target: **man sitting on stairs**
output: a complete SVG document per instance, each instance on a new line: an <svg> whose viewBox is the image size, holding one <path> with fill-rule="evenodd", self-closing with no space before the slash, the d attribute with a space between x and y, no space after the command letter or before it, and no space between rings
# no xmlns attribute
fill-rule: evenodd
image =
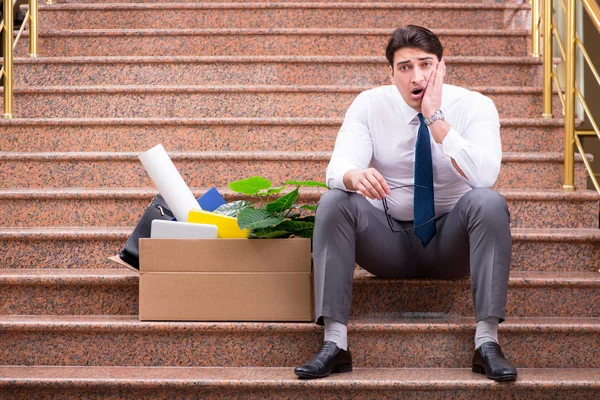
<svg viewBox="0 0 600 400"><path fill-rule="evenodd" d="M347 342L347 326L350 310L355 263L378 277L451 279L470 275L476 320L475 347L471 370L498 381L516 380L517 371L505 358L498 343L497 325L504 320L512 245L507 204L503 197L491 188L498 176L502 157L498 113L492 101L479 93L443 83L446 71L442 45L434 33L422 27L410 25L404 29L399 28L391 36L386 51L392 85L368 90L358 95L347 112L327 170L327 183L331 190L323 195L317 209L313 245L315 284L315 301L317 324L325 326L325 338L318 353L305 364L296 368L294 373L302 378L323 378L334 372L352 371L352 361Z"/></svg>

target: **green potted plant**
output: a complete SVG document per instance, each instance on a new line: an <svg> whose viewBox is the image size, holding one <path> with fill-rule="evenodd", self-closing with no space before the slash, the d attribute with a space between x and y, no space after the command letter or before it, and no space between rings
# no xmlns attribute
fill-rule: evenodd
<svg viewBox="0 0 600 400"><path fill-rule="evenodd" d="M304 181L288 180L280 187L274 187L269 180L259 176L254 176L249 178L236 181L228 185L233 192L258 198L258 204L245 200L239 200L224 205L215 210L216 213L237 217L240 228L249 230L249 238L288 238L293 237L312 238L315 218L314 213L316 206L308 205L297 205L300 187L317 187L328 188L324 183L310 180ZM290 186L295 188L279 197L273 198Z"/></svg>

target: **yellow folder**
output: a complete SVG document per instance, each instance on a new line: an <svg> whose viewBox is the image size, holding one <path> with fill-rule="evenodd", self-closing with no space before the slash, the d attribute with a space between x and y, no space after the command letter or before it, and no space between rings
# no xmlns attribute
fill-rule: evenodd
<svg viewBox="0 0 600 400"><path fill-rule="evenodd" d="M215 225L218 227L217 238L247 238L249 233L248 229L240 229L237 222L237 218L222 215L198 209L193 209L189 211L187 222Z"/></svg>

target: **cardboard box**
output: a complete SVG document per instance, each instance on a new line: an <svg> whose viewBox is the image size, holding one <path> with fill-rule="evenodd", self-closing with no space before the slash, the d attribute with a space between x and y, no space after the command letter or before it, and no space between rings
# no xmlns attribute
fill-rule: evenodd
<svg viewBox="0 0 600 400"><path fill-rule="evenodd" d="M310 246L310 239L295 238L291 239L140 239L139 320L180 321L312 321L314 312L313 301L313 285Z"/></svg>

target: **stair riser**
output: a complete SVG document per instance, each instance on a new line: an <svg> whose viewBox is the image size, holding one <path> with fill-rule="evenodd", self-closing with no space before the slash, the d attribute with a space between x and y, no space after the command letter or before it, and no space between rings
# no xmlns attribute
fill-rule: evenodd
<svg viewBox="0 0 600 400"><path fill-rule="evenodd" d="M279 125L244 124L195 124L173 125L166 122L154 125L140 125L132 124L64 125L60 126L48 125L18 126L6 125L2 127L3 151L12 152L43 152L49 149L58 152L76 151L125 152L142 151L160 143L170 151L271 151L275 142L282 149L289 151L331 151L333 147L340 125L336 123L321 125L317 124ZM504 151L517 152L562 152L564 144L564 130L562 126L509 126L501 122L501 136Z"/></svg>
<svg viewBox="0 0 600 400"><path fill-rule="evenodd" d="M122 268L115 263L107 261L107 257L115 255L122 249L129 235L128 233L112 237L103 237L75 240L62 239L58 238L49 240L28 240L24 238L12 238L0 239L0 244L3 251L0 255L0 264L2 268L13 269L25 269L29 268L48 269L75 269ZM600 267L600 242L592 241L545 241L513 240L512 270L526 271L597 271ZM145 200L144 207L149 203Z"/></svg>
<svg viewBox="0 0 600 400"><path fill-rule="evenodd" d="M114 284L54 284L50 285L29 283L0 285L0 297L4 299L0 307L0 315L138 315L138 287L136 278ZM356 281L353 287L353 300L351 312L352 316L368 316L392 313L439 313L469 317L474 315L469 278L458 283L443 281L437 284L416 284L391 280L379 280L375 282ZM600 300L600 291L597 286L583 287L572 287L557 285L553 287L526 287L510 284L507 302L507 316L512 317L600 317L597 305Z"/></svg>
<svg viewBox="0 0 600 400"><path fill-rule="evenodd" d="M87 91L80 93L57 92L39 93L15 93L15 116L22 118L154 118L164 117L168 118L245 117L287 117L342 118L348 107L361 90L352 89L351 91L323 92L191 92L128 92L94 93ZM543 109L541 93L488 93L489 96L495 103L501 118L510 118L516 115L525 118L539 117ZM557 98L555 105L555 114L560 116L560 105Z"/></svg>
<svg viewBox="0 0 600 400"><path fill-rule="evenodd" d="M593 271L600 272L600 243L591 240L573 241L542 241L522 239L517 240L513 239L513 244L511 266L512 270L533 271Z"/></svg>
<svg viewBox="0 0 600 400"><path fill-rule="evenodd" d="M387 33L377 34L364 34L360 33L348 34L312 34L308 33L296 34L261 34L163 35L135 35L55 36L42 33L39 39L39 56L114 56L114 48L118 46L121 55L140 56L170 56L195 55L202 56L225 55L308 55L363 56L384 56L387 42L392 31ZM482 55L491 56L529 56L530 41L526 35L493 36L445 35L439 35L445 48L444 55L465 56ZM17 56L24 57L29 54L26 41L22 39L17 47Z"/></svg>
<svg viewBox="0 0 600 400"><path fill-rule="evenodd" d="M587 400L594 398L598 393L597 389L551 390L520 387L500 390L462 388L445 389L441 388L427 388L427 390L417 390L401 386L390 389L375 387L361 389L359 385L352 389L319 387L315 388L310 385L291 389L275 386L271 388L255 389L236 385L235 389L221 388L204 388L200 385L188 390L172 388L159 389L153 387L133 389L129 384L113 384L108 388L80 388L81 384L74 384L74 388L62 386L58 389L47 387L27 387L0 389L0 394L14 400L49 399L74 400L84 399L91 400L126 400L147 398L157 400L239 400L254 399L319 400L324 398L366 400L392 399L401 400L430 400L485 399L493 395L494 400L511 400L518 399L539 400L554 399Z"/></svg>
<svg viewBox="0 0 600 400"><path fill-rule="evenodd" d="M265 329L250 332L209 328L215 324L199 324L197 329L177 330L166 327L136 331L129 328L89 328L48 330L41 326L25 329L2 329L0 345L4 365L33 365L156 366L229 366L294 367L303 363L317 350L322 340L322 329L309 322L291 330ZM467 368L471 365L475 322L470 327L451 329L441 327L409 331L392 329L364 331L349 324L349 343L355 367ZM518 331L510 331L500 326L499 335L505 344L503 351L517 368L600 368L600 359L596 356L600 350L597 330L549 331L535 331L531 328Z"/></svg>
<svg viewBox="0 0 600 400"><path fill-rule="evenodd" d="M229 85L233 82L239 85L364 85L369 87L390 84L389 68L386 62L357 63L353 62L301 62L289 63L240 62L233 63L217 61L204 63L191 62L187 63L144 63L46 64L39 63L18 65L15 74L15 87L40 86L113 85ZM542 80L542 65L465 63L459 62L448 64L446 83L464 87L476 81L478 85L499 86L529 86Z"/></svg>
<svg viewBox="0 0 600 400"><path fill-rule="evenodd" d="M109 199L41 200L31 199L22 201L16 200L4 201L1 208L5 213L0 221L1 226L27 227L46 226L93 226L100 227L123 226L134 226L148 203L150 199L127 199L121 200ZM598 228L597 201L575 202L568 200L549 201L518 199L507 199L511 213L511 227L516 228L565 228L569 227L586 228ZM315 204L316 200L307 200L306 202Z"/></svg>
<svg viewBox="0 0 600 400"><path fill-rule="evenodd" d="M368 28L397 27L419 21L433 30L451 26L455 29L473 29L473 21L478 21L478 29L525 29L530 23L528 9L480 9L452 7L412 7L408 8L399 6L379 8L365 7L355 8L337 7L331 8L279 7L209 8L205 7L145 9L141 8L125 9L84 9L64 10L57 7L42 7L40 11L40 30L81 29L194 29L269 28L296 28L300 20L302 28Z"/></svg>
<svg viewBox="0 0 600 400"><path fill-rule="evenodd" d="M0 188L118 188L122 187L153 188L154 185L138 158L94 160L76 159L53 160L31 159L0 160ZM203 158L181 159L173 158L175 164L186 183L194 187L226 187L230 182L256 175L264 176L276 184L291 179L309 179L325 182L325 172L329 159L328 152L326 155L303 159L289 159L285 156L274 156L270 159L248 157L244 159L221 156L216 156L212 159ZM563 181L564 167L561 161L550 162L546 161L516 162L505 159L495 188L560 189ZM585 168L582 163L576 163L576 188L585 188L586 183Z"/></svg>
<svg viewBox="0 0 600 400"><path fill-rule="evenodd" d="M23 238L15 239L0 239L0 244L4 250L0 257L3 268L32 269L53 269L58 268L72 269L125 268L106 259L118 254L123 247L129 235L125 234L115 238L107 238L103 237L83 239L63 239L39 240Z"/></svg>

